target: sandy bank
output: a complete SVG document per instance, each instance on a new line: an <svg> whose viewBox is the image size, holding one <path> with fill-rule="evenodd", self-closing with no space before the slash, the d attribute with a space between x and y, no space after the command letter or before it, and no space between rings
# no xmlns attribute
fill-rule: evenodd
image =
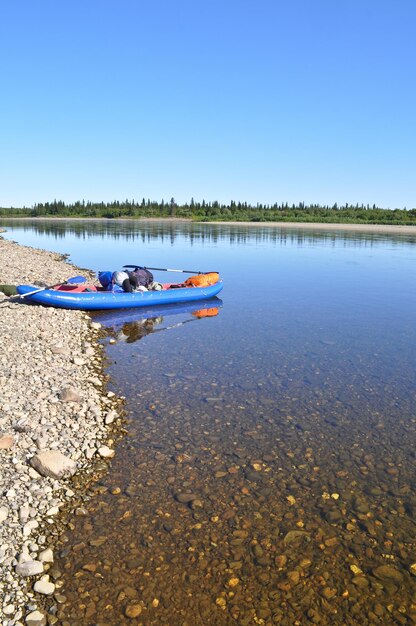
<svg viewBox="0 0 416 626"><path fill-rule="evenodd" d="M108 439L108 427L117 417L114 394L106 394L103 382L102 350L97 341L100 330L85 313L29 305L8 299L0 293L0 329L1 337L0 368L0 611L1 625L16 626L27 623L42 624L42 611L37 612L40 594L53 594L56 580L48 573L53 564L53 545L49 545L50 530L61 507L76 495L69 477L90 467L93 459L110 457L114 452L102 445ZM88 276L88 272L70 265L58 254L25 247L0 238L0 284L15 284L39 281L54 283L79 273Z"/></svg>
<svg viewBox="0 0 416 626"><path fill-rule="evenodd" d="M228 226L226 225L239 226L262 227L274 227L292 229L321 230L330 231L342 231L395 234L411 234L416 236L416 226L398 225L355 224L316 223L300 222L233 222L229 221L221 222L215 221L213 222L203 222L206 224Z"/></svg>

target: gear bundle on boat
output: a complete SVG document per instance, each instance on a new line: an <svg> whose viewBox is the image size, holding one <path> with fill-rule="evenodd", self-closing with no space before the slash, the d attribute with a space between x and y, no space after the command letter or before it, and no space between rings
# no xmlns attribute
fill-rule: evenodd
<svg viewBox="0 0 416 626"><path fill-rule="evenodd" d="M149 268L133 265L128 265L117 271L102 271L98 272L99 285L88 284L84 277L78 276L56 285L39 289L35 289L28 285L21 285L16 288L21 299L40 304L63 308L86 310L96 310L130 308L184 302L190 302L215 296L221 291L223 285L218 272L195 272L188 270L175 270L164 268ZM154 276L150 270L189 273L195 274L181 283L162 283L154 280Z"/></svg>
<svg viewBox="0 0 416 626"><path fill-rule="evenodd" d="M163 289L161 283L155 282L152 273L148 270L144 268L138 268L133 271L124 270L112 272L110 271L103 271L98 273L98 277L101 284L107 291L124 291L130 293L141 288L155 290Z"/></svg>

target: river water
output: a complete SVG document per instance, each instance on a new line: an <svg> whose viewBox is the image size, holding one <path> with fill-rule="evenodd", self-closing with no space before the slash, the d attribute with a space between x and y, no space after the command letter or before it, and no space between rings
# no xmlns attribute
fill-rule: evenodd
<svg viewBox="0 0 416 626"><path fill-rule="evenodd" d="M117 453L107 472L91 484L84 504L61 534L54 572L60 586L59 597L52 600L60 623L73 626L141 624L179 626L250 624L416 624L416 497L415 493L416 367L416 237L262 227L123 222L32 222L9 227L6 236L24 244L67 253L76 265L97 270L118 269L125 263L219 271L225 283L221 298L195 307L112 315L95 315L108 329L106 343L111 390L126 397L127 435L117 443Z"/></svg>

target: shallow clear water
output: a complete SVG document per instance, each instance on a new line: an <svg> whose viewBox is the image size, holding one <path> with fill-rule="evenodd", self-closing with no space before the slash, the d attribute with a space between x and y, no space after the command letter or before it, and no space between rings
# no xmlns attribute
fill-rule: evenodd
<svg viewBox="0 0 416 626"><path fill-rule="evenodd" d="M414 623L416 526L415 466L416 252L415 238L255 227L115 222L58 223L13 228L6 236L25 244L70 253L74 264L95 269L116 269L125 263L220 271L225 285L214 316L200 317L194 310L155 312L148 321L98 316L117 343L106 341L112 389L127 397L128 436L120 442L110 471L92 490L87 515L75 518L74 529L62 537L62 557L56 566L63 572L65 601L59 606L59 617L71 624L132 624L125 612L129 605L141 606L135 623L152 624L379 624Z"/></svg>

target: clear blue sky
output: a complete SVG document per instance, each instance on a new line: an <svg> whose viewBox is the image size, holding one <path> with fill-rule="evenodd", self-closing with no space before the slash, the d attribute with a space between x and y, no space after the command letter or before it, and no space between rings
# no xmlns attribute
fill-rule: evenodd
<svg viewBox="0 0 416 626"><path fill-rule="evenodd" d="M203 200L263 202L373 203L383 207L416 207L416 2L412 0L78 0L6 0L0 4L0 138L0 206L28 206L53 199L106 201L130 199Z"/></svg>

